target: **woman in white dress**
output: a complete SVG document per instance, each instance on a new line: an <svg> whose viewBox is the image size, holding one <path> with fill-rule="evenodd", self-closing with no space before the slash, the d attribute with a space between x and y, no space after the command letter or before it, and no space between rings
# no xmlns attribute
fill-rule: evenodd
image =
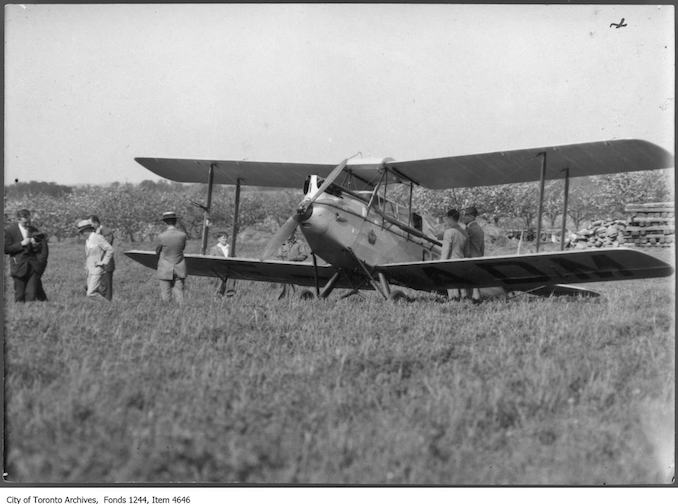
<svg viewBox="0 0 678 504"><path fill-rule="evenodd" d="M106 267L113 258L113 246L109 244L103 236L96 233L93 225L90 220L82 220L78 222L78 230L86 239L85 249L86 253L86 259L85 268L87 271L87 297L96 297L98 293L104 297L104 289L103 278Z"/></svg>

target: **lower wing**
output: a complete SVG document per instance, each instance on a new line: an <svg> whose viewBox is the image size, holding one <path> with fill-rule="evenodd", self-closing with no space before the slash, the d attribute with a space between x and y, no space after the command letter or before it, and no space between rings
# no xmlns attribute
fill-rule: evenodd
<svg viewBox="0 0 678 504"><path fill-rule="evenodd" d="M533 288L520 289L516 289L532 295L544 297L573 296L586 297L600 297L600 294L594 291L580 287L557 284L552 285L545 285Z"/></svg>
<svg viewBox="0 0 678 504"><path fill-rule="evenodd" d="M261 261L257 259L231 258L193 254L185 254L188 275L199 276L280 283L291 283L304 286L315 286L315 281L314 265L308 263L284 261ZM157 268L157 257L155 252L134 250L125 252L127 256L145 266L153 269ZM321 287L329 280L336 271L333 267L325 265L318 265L317 269L318 281ZM336 288L352 288L352 286L343 275L337 282Z"/></svg>
<svg viewBox="0 0 678 504"><path fill-rule="evenodd" d="M590 291L560 284L567 284L664 277L672 274L674 270L670 265L645 253L629 249L619 248L604 250L590 250L535 254L516 256L497 256L439 261L399 263L377 266L374 271L384 273L389 281L402 286L420 290L434 290L450 288L478 288L501 287L509 291L522 291L538 295L585 294ZM308 263L284 261L261 261L257 259L233 258L187 254L185 258L189 275L280 283L292 283L304 286L314 286L316 281L314 266ZM157 254L149 251L127 251L125 255L145 266L155 269L157 265ZM332 266L317 265L317 282L323 286L337 271ZM335 286L341 288L354 288L347 275L342 275Z"/></svg>
<svg viewBox="0 0 678 504"><path fill-rule="evenodd" d="M617 248L604 250L589 250L534 254L517 256L497 256L438 261L398 263L376 266L376 271L385 274L389 281L419 290L454 288L502 287L508 290L528 291L534 289L536 294L543 294L539 287L566 284L651 278L669 276L674 272L672 266L645 253L629 249Z"/></svg>

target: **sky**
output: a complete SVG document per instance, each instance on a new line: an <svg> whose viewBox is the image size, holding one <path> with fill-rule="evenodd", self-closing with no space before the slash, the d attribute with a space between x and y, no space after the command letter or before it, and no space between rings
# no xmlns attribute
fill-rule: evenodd
<svg viewBox="0 0 678 504"><path fill-rule="evenodd" d="M134 157L167 157L319 163L336 163L359 151L366 157L390 157L400 161L620 138L643 138L674 152L674 6L588 5L467 5L187 4L15 5L5 6L5 182L37 180L69 184L92 184L159 179L134 161ZM624 17L627 27L609 27Z"/></svg>

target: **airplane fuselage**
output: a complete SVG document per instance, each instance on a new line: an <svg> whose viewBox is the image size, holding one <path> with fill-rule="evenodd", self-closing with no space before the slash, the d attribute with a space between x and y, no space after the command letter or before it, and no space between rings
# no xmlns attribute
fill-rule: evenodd
<svg viewBox="0 0 678 504"><path fill-rule="evenodd" d="M312 214L299 225L309 245L316 255L336 267L347 270L355 269L356 263L353 254L368 265L384 264L413 261L434 260L440 258L440 246L435 237L428 235L404 222L393 212L369 206L367 202L343 192L340 196L324 193L312 204Z"/></svg>

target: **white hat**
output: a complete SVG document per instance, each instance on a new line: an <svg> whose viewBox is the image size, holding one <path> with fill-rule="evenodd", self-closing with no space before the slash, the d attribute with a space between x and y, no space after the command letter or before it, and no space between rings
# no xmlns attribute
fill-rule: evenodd
<svg viewBox="0 0 678 504"><path fill-rule="evenodd" d="M94 227L92 223L89 219L85 219L78 221L77 225L79 233L80 232L82 232L88 229L93 230L94 230Z"/></svg>

